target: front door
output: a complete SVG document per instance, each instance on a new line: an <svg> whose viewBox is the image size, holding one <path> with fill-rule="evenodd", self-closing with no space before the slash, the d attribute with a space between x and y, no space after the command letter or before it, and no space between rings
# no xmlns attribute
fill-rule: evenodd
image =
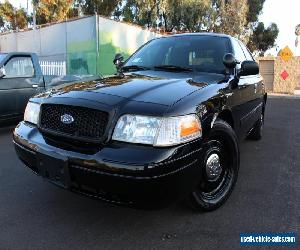
<svg viewBox="0 0 300 250"><path fill-rule="evenodd" d="M14 117L18 116L23 114L27 103L30 97L34 96L38 91L41 84L42 86L41 79L36 78L33 64L32 60L30 56L14 56L9 58L4 65L5 75L0 81L0 116L2 119Z"/></svg>
<svg viewBox="0 0 300 250"><path fill-rule="evenodd" d="M244 103L243 106L243 110L242 114L240 118L240 125L243 132L246 133L253 127L255 123L259 118L259 114L261 113L261 109L259 109L258 104L257 95L258 89L258 85L257 76L242 76L239 81L238 88L241 94L241 97Z"/></svg>
<svg viewBox="0 0 300 250"><path fill-rule="evenodd" d="M234 115L235 119L235 128L237 133L242 137L246 135L249 131L254 123L255 117L253 113L255 109L256 98L255 96L256 86L253 80L249 77L241 77L231 81L237 81L237 83L233 84L233 89L229 89L228 91L233 93L230 95L228 95L228 105L232 107L232 111Z"/></svg>

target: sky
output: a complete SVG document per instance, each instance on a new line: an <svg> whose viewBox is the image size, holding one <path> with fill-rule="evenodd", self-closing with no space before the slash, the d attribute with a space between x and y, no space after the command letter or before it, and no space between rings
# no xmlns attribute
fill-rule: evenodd
<svg viewBox="0 0 300 250"><path fill-rule="evenodd" d="M277 49L273 49L267 53L277 55L277 50L286 47L284 46L289 46L295 54L300 55L300 47L296 52L295 43L295 26L300 23L300 0L286 0L282 1L278 0L266 0L265 2L263 11L260 17L260 21L264 22L267 27L271 22L275 22L279 26L280 33L276 42L278 46ZM27 8L27 0L9 0L14 6L18 7L23 6L21 7ZM29 10L29 11L33 10L29 3ZM1 3L5 0L0 0ZM31 0L28 0L30 4Z"/></svg>
<svg viewBox="0 0 300 250"><path fill-rule="evenodd" d="M264 22L268 26L271 22L275 22L279 27L280 33L276 42L279 49L286 47L284 46L289 46L292 51L296 54L300 56L300 47L296 51L295 44L296 37L295 34L295 28L297 24L300 24L300 0L286 0L282 1L276 0L266 0L263 11L262 15L260 17L260 21ZM277 54L274 48L271 52Z"/></svg>
<svg viewBox="0 0 300 250"><path fill-rule="evenodd" d="M20 7L20 6L26 9L27 7L27 1L30 8L29 11L31 11L32 10L31 5L31 0L9 0L10 4L11 3L16 7ZM4 2L4 0L0 0L0 2Z"/></svg>

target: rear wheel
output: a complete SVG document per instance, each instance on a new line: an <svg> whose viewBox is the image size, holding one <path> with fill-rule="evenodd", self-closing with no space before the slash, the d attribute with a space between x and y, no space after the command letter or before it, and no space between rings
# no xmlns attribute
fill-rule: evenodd
<svg viewBox="0 0 300 250"><path fill-rule="evenodd" d="M201 178L202 180L197 187L191 194L188 199L188 203L195 209L205 211L211 211L218 208L227 200L231 193L237 180L239 165L239 152L237 140L235 133L228 123L222 120L216 120L209 137L204 144L204 153L199 167L201 168Z"/></svg>

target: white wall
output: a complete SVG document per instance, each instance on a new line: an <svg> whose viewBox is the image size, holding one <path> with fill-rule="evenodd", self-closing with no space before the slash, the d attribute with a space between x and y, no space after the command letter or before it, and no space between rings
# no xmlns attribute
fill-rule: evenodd
<svg viewBox="0 0 300 250"><path fill-rule="evenodd" d="M115 52L123 52L127 57L142 45L155 37L159 36L158 34L144 30L140 27L95 16L91 16L75 20L71 20L67 22L56 24L34 30L26 31L15 33L11 33L0 35L0 52L33 52L37 53L41 60L45 61L66 62L68 74L111 74L115 69L112 60Z"/></svg>

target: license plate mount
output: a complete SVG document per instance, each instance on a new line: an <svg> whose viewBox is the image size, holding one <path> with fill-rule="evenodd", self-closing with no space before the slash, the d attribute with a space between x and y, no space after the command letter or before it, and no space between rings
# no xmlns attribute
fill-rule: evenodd
<svg viewBox="0 0 300 250"><path fill-rule="evenodd" d="M38 154L37 159L37 161L38 171L41 176L56 184L65 188L69 188L70 186L70 177L68 165L68 160L66 159L55 158L47 155Z"/></svg>

